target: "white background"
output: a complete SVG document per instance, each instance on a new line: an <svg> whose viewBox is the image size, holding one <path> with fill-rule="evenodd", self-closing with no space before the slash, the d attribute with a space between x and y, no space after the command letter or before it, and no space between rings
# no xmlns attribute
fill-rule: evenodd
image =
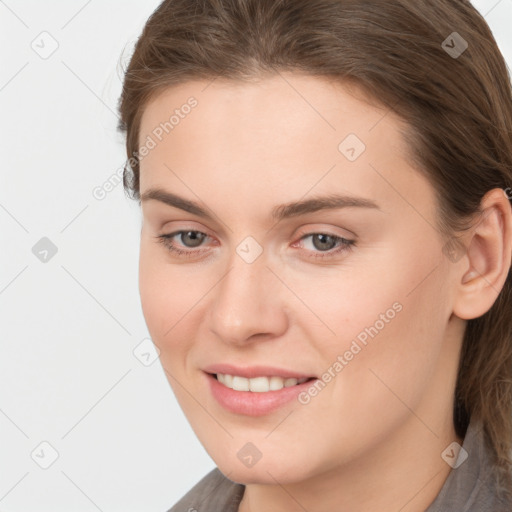
<svg viewBox="0 0 512 512"><path fill-rule="evenodd" d="M174 397L158 359L147 367L132 352L148 336L138 295L138 252L140 216L138 204L125 198L121 183L99 201L92 191L116 174L125 161L123 140L116 130L116 107L121 88L122 69L145 22L160 1L93 0L41 1L33 0L0 0L0 245L0 512L166 511L198 480L215 466L194 435ZM473 3L485 16L510 67L512 62L512 0L481 0ZM45 236L57 247L57 253L44 263L33 254L32 247ZM59 48L45 60L35 52L49 51L54 44ZM46 470L40 466L51 462L53 449L59 456Z"/></svg>

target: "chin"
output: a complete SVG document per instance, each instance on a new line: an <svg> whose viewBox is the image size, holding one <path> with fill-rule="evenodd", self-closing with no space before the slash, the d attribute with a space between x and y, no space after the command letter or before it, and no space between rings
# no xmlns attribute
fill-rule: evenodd
<svg viewBox="0 0 512 512"><path fill-rule="evenodd" d="M256 464L251 467L246 467L237 459L234 461L215 461L219 469L226 477L235 482L246 485L249 484L268 484L275 485L277 481L280 484L289 484L303 481L311 477L311 468L305 468L299 470L301 462L292 460L270 461L264 462L262 457Z"/></svg>

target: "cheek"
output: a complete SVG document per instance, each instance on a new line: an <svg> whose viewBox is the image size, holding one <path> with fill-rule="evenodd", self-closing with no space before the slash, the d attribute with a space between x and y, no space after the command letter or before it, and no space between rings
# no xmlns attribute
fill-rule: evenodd
<svg viewBox="0 0 512 512"><path fill-rule="evenodd" d="M306 311L297 301L297 306L292 310L297 323L307 332L307 338L313 340L321 340L321 346L328 350L348 349L351 340L361 334L360 339L364 342L366 331L376 324L378 332L387 330L390 323L396 322L401 313L397 312L409 301L408 294L417 278L415 274L421 274L421 269L412 269L410 262L400 261L395 253L384 248L374 250L371 257L364 260L358 255L335 268L313 269L307 273L283 273L286 281L310 311ZM321 333L318 327L319 321L323 324ZM311 313L316 313L316 319Z"/></svg>
<svg viewBox="0 0 512 512"><path fill-rule="evenodd" d="M188 313L191 308L205 292L201 291L200 282L194 281L194 286L190 286L191 277L189 272L185 272L177 265L171 265L166 259L165 249L156 242L152 242L143 238L141 242L139 264L139 291L143 313L149 331L155 344L163 351L176 339L176 333L180 331L180 340L190 338L181 334L187 325Z"/></svg>
<svg viewBox="0 0 512 512"><path fill-rule="evenodd" d="M338 350L335 354L357 351L343 371L338 386L334 386L335 400L345 405L341 409L352 411L370 425L374 416L392 422L409 411L404 404L414 410L429 386L440 360L449 310L445 297L447 292L444 288L445 279L440 269L431 273L436 264L421 260L418 265L400 266L400 272L389 272L384 280L374 286L365 288L348 306L353 313L352 320L348 322L348 334L342 341L344 352ZM395 310L393 304L399 305Z"/></svg>
<svg viewBox="0 0 512 512"><path fill-rule="evenodd" d="M367 387L364 396L375 394L378 378L368 369L373 368L381 370L388 382L404 390L406 394L414 388L408 385L413 381L417 387L422 387L437 362L450 312L445 268L440 263L441 259L434 246L431 251L420 251L416 249L398 250L382 253L372 262L353 268L342 268L334 280L333 275L317 276L300 286L298 280L295 288L307 304L334 333L322 328L322 336L318 328L318 321L313 324L304 320L298 320L308 339L317 341L317 348L322 350L323 362L327 370L340 356L345 356L347 363L342 372L351 391L360 395L361 387Z"/></svg>
<svg viewBox="0 0 512 512"><path fill-rule="evenodd" d="M351 339L374 326L379 332L378 337L393 330L389 327L419 334L438 327L447 307L446 301L445 278L446 270L442 264L443 258L440 250L434 244L428 249L404 240L398 239L393 244L371 251L371 257L358 259L356 264L341 268L335 279L320 279L316 288L322 292L311 294L311 299L318 311L322 311L327 324L331 325L337 336ZM405 341L396 339L396 345Z"/></svg>

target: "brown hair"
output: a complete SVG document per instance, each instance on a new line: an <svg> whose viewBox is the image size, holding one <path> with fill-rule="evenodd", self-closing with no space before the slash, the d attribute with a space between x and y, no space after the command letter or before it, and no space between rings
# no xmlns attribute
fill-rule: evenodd
<svg viewBox="0 0 512 512"><path fill-rule="evenodd" d="M512 182L512 90L506 65L486 21L467 0L165 0L155 11L145 25L126 72L119 108L121 118L119 128L126 136L127 162L123 178L125 189L132 198L140 200L138 139L141 116L147 102L163 89L189 80L220 77L237 80L248 80L285 70L354 83L378 103L386 106L407 122L406 138L412 159L431 182L437 193L440 233L449 240L458 231L467 229L470 219L479 214L482 195L494 188L510 189ZM485 436L507 490L512 493L510 478L512 463L512 274L510 270L505 285L491 309L484 316L467 321L455 393L454 424L458 435L464 437L470 416L482 420ZM464 49L459 36L469 45L461 55L448 54L457 41L458 49Z"/></svg>

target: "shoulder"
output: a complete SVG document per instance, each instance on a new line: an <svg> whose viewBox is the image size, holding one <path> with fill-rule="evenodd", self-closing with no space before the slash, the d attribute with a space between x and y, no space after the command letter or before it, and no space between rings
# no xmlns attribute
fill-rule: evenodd
<svg viewBox="0 0 512 512"><path fill-rule="evenodd" d="M242 498L246 486L234 482L228 479L218 468L215 468L207 474L184 495L168 512L217 512L220 510L227 512L237 512L239 504Z"/></svg>
<svg viewBox="0 0 512 512"><path fill-rule="evenodd" d="M507 475L499 469L493 460L492 451L485 437L483 425L475 420L470 422L462 447L459 452L456 462L439 494L426 512L444 512L450 510L459 510L465 512L479 512L483 511L502 512L512 512L512 498L508 492L505 483L512 475Z"/></svg>

